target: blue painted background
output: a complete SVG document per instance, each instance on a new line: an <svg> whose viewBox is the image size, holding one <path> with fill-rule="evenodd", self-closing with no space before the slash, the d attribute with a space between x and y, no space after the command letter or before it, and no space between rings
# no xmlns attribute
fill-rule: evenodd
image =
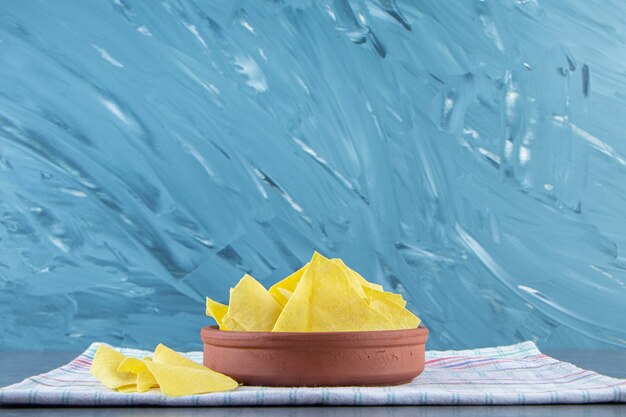
<svg viewBox="0 0 626 417"><path fill-rule="evenodd" d="M247 271L268 285L302 265L316 249L329 256L338 256L371 280L403 293L432 331L429 348L459 348L535 340L544 348L626 347L626 5L619 1L395 1L391 0L318 1L43 1L0 2L0 348L78 348L98 339L119 345L152 347L159 341L181 349L199 349L198 329L205 324L203 295L226 301L229 288Z"/></svg>

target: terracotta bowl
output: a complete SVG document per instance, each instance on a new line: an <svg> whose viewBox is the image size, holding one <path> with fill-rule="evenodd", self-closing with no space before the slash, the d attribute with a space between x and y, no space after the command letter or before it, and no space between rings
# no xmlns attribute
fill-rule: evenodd
<svg viewBox="0 0 626 417"><path fill-rule="evenodd" d="M225 374L246 385L267 386L381 386L408 383L424 371L425 345L429 331L424 327L406 330L349 332L245 332L221 331L215 326L202 328L201 335L204 347L204 365L214 370Z"/></svg>

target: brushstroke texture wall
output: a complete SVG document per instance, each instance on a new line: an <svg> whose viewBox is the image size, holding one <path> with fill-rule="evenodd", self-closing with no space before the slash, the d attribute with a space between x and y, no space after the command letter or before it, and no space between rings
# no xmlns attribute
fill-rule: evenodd
<svg viewBox="0 0 626 417"><path fill-rule="evenodd" d="M432 331L429 348L480 346L535 339L542 347L626 347L626 313L626 4L617 0L421 1L366 0L308 1L41 1L3 2L0 9L0 348L70 348L97 340L149 348L162 341L180 349L199 348L198 328L210 321L202 315L205 293L226 302L229 288L247 271L267 285L302 265L316 249L329 256L339 256L370 279L402 292Z"/></svg>

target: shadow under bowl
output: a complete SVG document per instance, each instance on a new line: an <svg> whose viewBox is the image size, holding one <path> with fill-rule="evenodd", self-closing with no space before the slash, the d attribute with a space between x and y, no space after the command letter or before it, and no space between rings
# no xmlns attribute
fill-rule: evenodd
<svg viewBox="0 0 626 417"><path fill-rule="evenodd" d="M204 365L215 371L225 374L246 385L265 386L387 386L408 383L423 372L428 329L423 326L415 329L348 332L247 332L221 331L215 326L201 328Z"/></svg>

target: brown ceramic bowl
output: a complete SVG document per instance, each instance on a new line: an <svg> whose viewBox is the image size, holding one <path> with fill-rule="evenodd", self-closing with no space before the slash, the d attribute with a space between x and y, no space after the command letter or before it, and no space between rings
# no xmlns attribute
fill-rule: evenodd
<svg viewBox="0 0 626 417"><path fill-rule="evenodd" d="M425 345L429 331L424 327L406 330L349 332L246 332L220 331L216 326L202 328L201 335L204 347L204 365L247 385L266 386L375 386L396 385L410 382L424 371Z"/></svg>

